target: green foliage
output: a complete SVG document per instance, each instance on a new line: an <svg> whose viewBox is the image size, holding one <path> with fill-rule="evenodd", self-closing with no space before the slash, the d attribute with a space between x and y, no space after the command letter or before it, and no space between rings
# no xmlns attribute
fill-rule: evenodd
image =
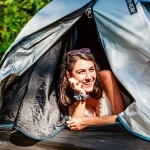
<svg viewBox="0 0 150 150"><path fill-rule="evenodd" d="M34 14L35 14L43 7L51 1L51 0L13 0L0 0L0 38L0 55L2 55L7 49L14 40L20 31L24 26L31 18Z"/></svg>

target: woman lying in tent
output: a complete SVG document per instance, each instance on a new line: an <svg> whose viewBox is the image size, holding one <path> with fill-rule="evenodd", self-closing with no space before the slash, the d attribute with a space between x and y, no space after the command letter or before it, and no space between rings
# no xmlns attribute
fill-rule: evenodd
<svg viewBox="0 0 150 150"><path fill-rule="evenodd" d="M117 121L117 115L123 111L124 111L125 107L123 99L118 87L117 82L114 76L111 72L107 70L100 71L89 48L82 48L78 50L73 50L67 53L64 58L62 66L62 74L60 80L61 81L60 86L60 103L66 106L69 106L69 113L70 119L67 123L68 127L72 130L80 130L86 127L94 125L100 125L113 123Z"/></svg>

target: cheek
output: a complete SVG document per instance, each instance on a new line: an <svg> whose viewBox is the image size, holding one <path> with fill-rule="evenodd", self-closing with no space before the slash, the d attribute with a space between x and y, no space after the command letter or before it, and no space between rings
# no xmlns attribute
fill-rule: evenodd
<svg viewBox="0 0 150 150"><path fill-rule="evenodd" d="M84 74L80 75L73 75L74 78L80 82L80 81L84 80L85 76Z"/></svg>
<svg viewBox="0 0 150 150"><path fill-rule="evenodd" d="M94 72L93 75L94 78L96 78L96 72Z"/></svg>
<svg viewBox="0 0 150 150"><path fill-rule="evenodd" d="M93 77L96 77L96 71L92 71L90 72L89 70L89 74Z"/></svg>
<svg viewBox="0 0 150 150"><path fill-rule="evenodd" d="M91 74L94 80L96 80L96 72L94 72Z"/></svg>

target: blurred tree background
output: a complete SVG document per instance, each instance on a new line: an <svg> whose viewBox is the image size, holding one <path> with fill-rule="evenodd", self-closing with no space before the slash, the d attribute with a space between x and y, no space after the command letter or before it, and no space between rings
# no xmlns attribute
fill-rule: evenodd
<svg viewBox="0 0 150 150"><path fill-rule="evenodd" d="M52 0L13 0L0 0L0 56L2 56L7 49L17 36L26 23L30 20L32 16L38 12L38 11Z"/></svg>

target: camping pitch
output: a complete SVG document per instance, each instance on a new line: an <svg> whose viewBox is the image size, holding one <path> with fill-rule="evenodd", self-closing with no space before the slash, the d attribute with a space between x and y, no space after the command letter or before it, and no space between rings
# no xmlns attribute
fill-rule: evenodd
<svg viewBox="0 0 150 150"><path fill-rule="evenodd" d="M121 89L125 99L129 102L125 111L119 114L118 117L122 125L131 133L146 140L150 141L150 107L149 103L150 93L150 41L150 0L96 0L54 0L46 6L35 15L26 25L6 52L1 60L0 79L0 104L2 115L0 127L12 127L13 131L20 131L30 137L39 140L47 139L52 137L65 127L65 120L66 118L65 109L59 107L57 103L57 90L56 90L59 78L60 69L59 69L64 53L73 48L88 47L92 50L95 56L96 60L103 69L111 69L120 83Z"/></svg>

